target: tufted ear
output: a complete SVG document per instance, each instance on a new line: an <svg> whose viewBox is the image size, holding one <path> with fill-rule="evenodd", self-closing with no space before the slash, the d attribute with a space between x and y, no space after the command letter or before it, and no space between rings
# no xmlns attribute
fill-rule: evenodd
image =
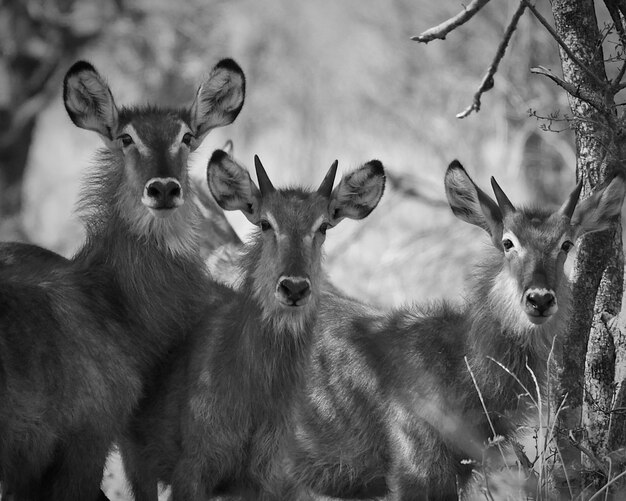
<svg viewBox="0 0 626 501"><path fill-rule="evenodd" d="M261 199L261 194L258 188L252 180L247 170L236 162L224 150L215 150L209 161L207 169L207 177L209 188L219 206L225 210L240 210L252 224L258 224Z"/></svg>
<svg viewBox="0 0 626 501"><path fill-rule="evenodd" d="M455 216L466 222L480 227L489 233L495 246L500 248L503 228L501 211L497 203L476 185L459 162L455 159L449 166L446 172L444 182L446 194L449 204Z"/></svg>
<svg viewBox="0 0 626 501"><path fill-rule="evenodd" d="M620 213L626 188L625 181L620 175L612 179L610 183L597 191L587 198L578 203L574 211L571 219L571 223L576 229L576 236L579 237L585 234L608 229L616 216Z"/></svg>
<svg viewBox="0 0 626 501"><path fill-rule="evenodd" d="M245 77L243 71L233 59L223 59L213 68L209 77L199 88L194 102L189 110L192 130L195 136L193 147L197 148L211 129L228 125L233 122L243 107L245 96Z"/></svg>
<svg viewBox="0 0 626 501"><path fill-rule="evenodd" d="M113 141L118 127L118 111L111 92L105 81L90 63L83 61L78 61L69 69L64 78L63 91L64 105L71 119L75 125L81 128L97 132L106 142Z"/></svg>
<svg viewBox="0 0 626 501"><path fill-rule="evenodd" d="M379 202L383 194L385 185L385 174L383 164L377 160L372 160L353 171L343 176L336 188L331 192L329 207L330 224L334 226L343 219L348 218L357 220L362 219L369 215Z"/></svg>

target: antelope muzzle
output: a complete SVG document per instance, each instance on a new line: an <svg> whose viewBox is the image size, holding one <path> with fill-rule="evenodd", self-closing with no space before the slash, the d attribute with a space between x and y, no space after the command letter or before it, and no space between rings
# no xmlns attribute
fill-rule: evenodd
<svg viewBox="0 0 626 501"><path fill-rule="evenodd" d="M544 323L553 315L558 311L557 299L553 290L542 288L529 288L524 295L524 308L530 322L536 325L540 325Z"/></svg>
<svg viewBox="0 0 626 501"><path fill-rule="evenodd" d="M184 201L183 196L183 190L179 181L174 178L152 178L145 185L142 199L142 203L149 208L153 215L160 217L166 217L177 208L182 205Z"/></svg>
<svg viewBox="0 0 626 501"><path fill-rule="evenodd" d="M311 284L309 279L302 277L282 276L277 283L275 294L278 300L284 305L290 307L295 307L304 306L309 300L311 292Z"/></svg>

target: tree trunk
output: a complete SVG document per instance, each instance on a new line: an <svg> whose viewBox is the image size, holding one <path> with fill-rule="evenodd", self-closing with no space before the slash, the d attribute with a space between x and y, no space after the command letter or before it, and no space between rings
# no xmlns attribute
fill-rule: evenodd
<svg viewBox="0 0 626 501"><path fill-rule="evenodd" d="M552 396L556 408L566 398L566 406L557 417L560 430L557 441L570 475L581 462L586 467L593 464L591 457L581 457L580 448L573 447L567 435L572 432L576 441L598 458L603 458L609 450L609 426L623 430L623 417L614 415L610 412L614 404L616 352L622 352L624 347L614 322L606 321L616 317L621 308L624 270L620 223L616 221L614 229L585 237L580 244L573 280L573 308L567 336L561 340L562 348L557 354L556 382ZM572 118L571 124L575 132L577 153L577 178L583 181L582 198L589 196L596 185L603 182L621 167L618 159L622 157L623 144L617 131L617 117L612 93L603 88L600 82L608 84L604 63L604 58L593 0L552 0L552 7L556 31L573 54L589 71L584 69L561 48L560 52L564 80L570 83L592 102L601 103L601 111L579 98L569 95ZM581 478L586 485L589 480Z"/></svg>
<svg viewBox="0 0 626 501"><path fill-rule="evenodd" d="M100 24L84 23L81 15L75 15L75 9L80 0L51 0L44 2L28 2L20 0L2 0L0 4L0 102L0 218L18 214L21 208L21 196L22 182L38 114L59 90L64 72L80 50L92 41L98 39L105 28L109 27L114 11L109 2L100 2Z"/></svg>
<svg viewBox="0 0 626 501"><path fill-rule="evenodd" d="M22 127L19 135L7 144L0 144L0 216L11 216L18 213L21 209L22 187L22 181L24 174L32 141L36 119L33 117L29 122ZM3 137L3 132L0 131L0 137ZM4 126L0 124L0 129Z"/></svg>

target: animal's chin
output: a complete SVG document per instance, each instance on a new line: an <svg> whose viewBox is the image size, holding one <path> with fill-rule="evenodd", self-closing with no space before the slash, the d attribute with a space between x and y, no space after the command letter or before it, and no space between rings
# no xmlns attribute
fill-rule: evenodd
<svg viewBox="0 0 626 501"><path fill-rule="evenodd" d="M280 300L279 299L279 304L283 309L288 310L294 310L294 311L302 308L308 304L308 299L306 299L295 302Z"/></svg>
<svg viewBox="0 0 626 501"><path fill-rule="evenodd" d="M158 219L164 219L170 217L177 209L175 206L174 208L170 208L158 209L148 208L152 216Z"/></svg>
<svg viewBox="0 0 626 501"><path fill-rule="evenodd" d="M544 316L540 315L536 316L535 315L527 314L528 321L529 320L533 325L537 325L537 326L545 324L551 317L551 315L549 316Z"/></svg>

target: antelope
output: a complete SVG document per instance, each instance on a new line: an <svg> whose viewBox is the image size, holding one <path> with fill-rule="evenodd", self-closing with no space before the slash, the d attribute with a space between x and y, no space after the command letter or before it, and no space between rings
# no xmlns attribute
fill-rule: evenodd
<svg viewBox="0 0 626 501"><path fill-rule="evenodd" d="M188 178L188 158L212 129L230 124L237 116L244 102L245 78L240 68L231 58L219 61L198 91L191 107L176 109L151 106L117 107L110 89L93 65L80 60L69 69L64 79L64 105L74 125L95 132L102 138L105 148L99 151L93 172L87 177L78 209L86 229L86 241L71 261L33 245L5 244L0 248L0 478L3 494L15 500L81 500L106 499L99 488L110 443L121 436L141 398L150 393L148 384L167 354L183 339L206 306L210 282L199 257L196 227L200 219Z"/></svg>
<svg viewBox="0 0 626 501"><path fill-rule="evenodd" d="M283 478L283 499L300 499L307 491L345 499L390 495L390 500L457 499L458 489L467 485L472 469L463 459L480 461L485 442L495 434L508 439L515 436L516 426L529 416L532 406L519 383L502 368L506 367L526 388L535 389L534 376L540 385L545 383L547 359L554 338L563 335L570 309L570 285L564 271L565 260L577 239L588 233L608 229L621 207L625 189L624 180L619 176L588 198L578 203L581 183L555 213L543 208L516 208L492 177L492 184L497 203L475 184L458 161L452 162L445 175L446 194L454 215L488 232L492 245L483 263L477 266L468 285L466 298L460 305L445 301L399 308L383 314L355 301L329 293L322 296L311 363L306 376L306 396L294 410L295 431L286 449L287 464ZM489 416L484 412L477 389L481 392Z"/></svg>
<svg viewBox="0 0 626 501"><path fill-rule="evenodd" d="M275 189L257 156L255 160L258 188L245 169L220 150L216 150L208 164L208 185L218 204L224 209L241 211L258 229L242 253L240 286L237 290L215 283L220 292L208 308L206 315L163 372L153 399L145 403L132 435L121 445L124 462L137 501L157 500L157 480L171 485L173 500L203 499L221 492L241 492L255 499L272 499L274 494L268 490L272 462L288 429L291 406L299 391L313 340L313 330L323 277L322 266L322 247L327 231L345 218L363 219L376 207L383 193L385 178L382 164L376 159L345 175L333 191L337 164L335 160L317 191L300 188Z"/></svg>

